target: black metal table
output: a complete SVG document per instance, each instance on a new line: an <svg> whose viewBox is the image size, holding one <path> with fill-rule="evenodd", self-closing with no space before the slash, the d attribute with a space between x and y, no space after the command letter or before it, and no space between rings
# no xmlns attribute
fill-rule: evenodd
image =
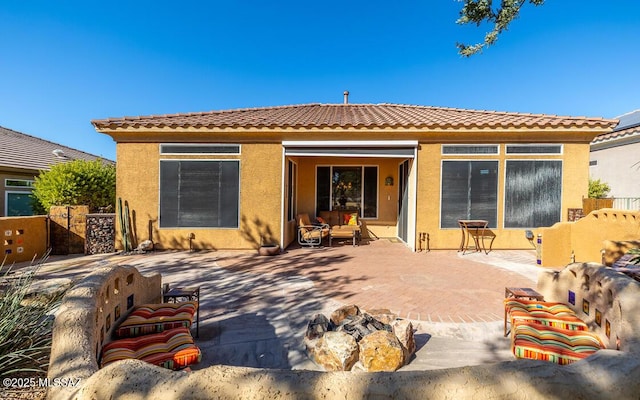
<svg viewBox="0 0 640 400"><path fill-rule="evenodd" d="M194 287L178 287L172 288L166 292L163 293L163 302L171 302L175 303L181 300L185 300L191 301L195 300L197 305L196 312L196 338L199 338L199 320L200 298L200 286L196 286Z"/></svg>

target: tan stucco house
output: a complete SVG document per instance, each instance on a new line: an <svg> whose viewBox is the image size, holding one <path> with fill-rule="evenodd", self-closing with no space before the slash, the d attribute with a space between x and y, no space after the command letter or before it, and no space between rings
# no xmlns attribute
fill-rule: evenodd
<svg viewBox="0 0 640 400"><path fill-rule="evenodd" d="M296 213L308 213L312 218L322 211L345 207L357 210L370 236L398 238L412 249L424 248L427 235L430 249L456 249L462 241L457 219L484 219L496 237L492 248L531 248L524 231L567 220L567 208L581 208L582 197L587 195L589 171L589 143L598 135L612 131L618 120L390 104L347 104L310 104L191 113L103 119L92 121L97 131L111 136L117 144L117 196L128 203L138 240L152 239L157 248L248 249L268 240L286 246L296 241Z"/></svg>

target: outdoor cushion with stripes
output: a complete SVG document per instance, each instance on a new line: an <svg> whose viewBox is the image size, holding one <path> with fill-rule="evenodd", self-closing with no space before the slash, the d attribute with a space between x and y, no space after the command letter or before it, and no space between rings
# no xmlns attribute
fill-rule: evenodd
<svg viewBox="0 0 640 400"><path fill-rule="evenodd" d="M183 327L169 330L159 333L132 338L120 339L113 341L102 347L101 367L120 360L131 359L138 359L156 365L170 369L177 370L199 362L201 359L201 354L200 350L194 343L188 328Z"/></svg>
<svg viewBox="0 0 640 400"><path fill-rule="evenodd" d="M532 300L509 298L504 300L506 311L509 312L513 309L521 309L527 311L544 311L548 313L556 315L560 314L571 315L569 314L575 315L575 312L569 307L563 303L555 302L548 302Z"/></svg>
<svg viewBox="0 0 640 400"><path fill-rule="evenodd" d="M529 323L517 323L513 329L513 344L512 351L517 358L521 358L547 361L563 365L569 364L589 356L604 347L598 336L593 333L585 331L575 331Z"/></svg>
<svg viewBox="0 0 640 400"><path fill-rule="evenodd" d="M193 301L186 301L188 302L172 303L144 304L135 308L119 326L116 332L116 336L120 338L135 337L164 331L180 327L190 328L197 308L197 302Z"/></svg>
<svg viewBox="0 0 640 400"><path fill-rule="evenodd" d="M589 329L586 323L576 316L575 313L562 313L554 314L544 311L535 310L525 311L515 308L509 312L509 316L512 327L517 323L524 322L534 323L542 325L570 330L585 331Z"/></svg>

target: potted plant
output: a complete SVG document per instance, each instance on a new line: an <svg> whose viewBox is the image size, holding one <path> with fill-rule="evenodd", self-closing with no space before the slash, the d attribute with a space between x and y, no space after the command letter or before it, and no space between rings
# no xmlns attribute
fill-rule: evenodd
<svg viewBox="0 0 640 400"><path fill-rule="evenodd" d="M258 254L262 256L274 256L280 253L280 247L278 244L272 243L265 243L263 237L261 237L261 243L259 248L258 249Z"/></svg>

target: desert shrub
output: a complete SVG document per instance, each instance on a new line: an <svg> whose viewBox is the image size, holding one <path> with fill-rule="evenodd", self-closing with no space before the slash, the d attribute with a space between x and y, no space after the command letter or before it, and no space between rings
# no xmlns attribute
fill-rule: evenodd
<svg viewBox="0 0 640 400"><path fill-rule="evenodd" d="M107 164L100 160L90 161L80 160L73 161L54 165L49 171L43 171L36 177L32 194L34 201L34 209L48 211L51 206L82 205L88 205L90 212L97 212L101 208L111 207L112 210L115 205L115 181L116 177L115 166Z"/></svg>
<svg viewBox="0 0 640 400"><path fill-rule="evenodd" d="M24 374L45 374L48 366L51 344L52 312L59 306L62 294L58 294L51 298L43 296L32 297L27 293L37 269L33 268L25 272L19 272L12 274L9 268L0 278L0 377Z"/></svg>

